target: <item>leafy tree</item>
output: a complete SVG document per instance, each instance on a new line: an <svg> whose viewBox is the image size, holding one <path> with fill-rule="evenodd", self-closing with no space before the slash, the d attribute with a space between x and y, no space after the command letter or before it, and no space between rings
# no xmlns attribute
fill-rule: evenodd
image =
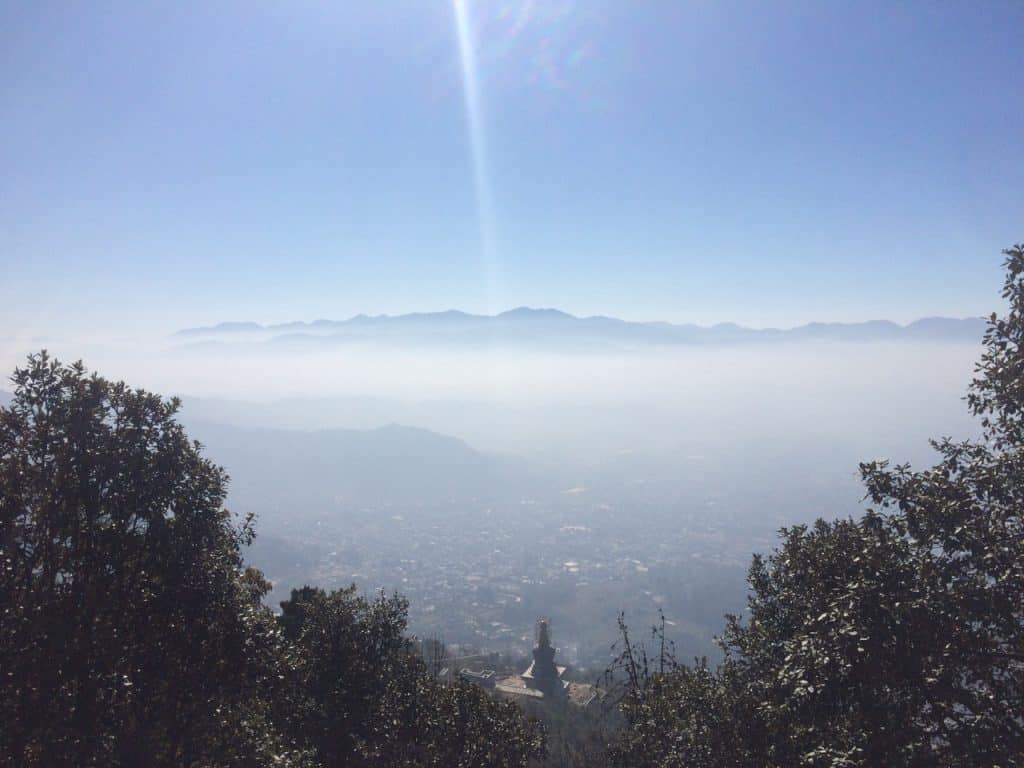
<svg viewBox="0 0 1024 768"><path fill-rule="evenodd" d="M305 586L281 604L280 622L297 655L287 684L292 693L279 701L278 717L283 729L314 752L320 764L328 768L345 765L418 766L522 766L543 753L543 731L537 723L527 721L514 705L496 702L476 686L464 684L443 686L430 674L417 649L417 644L405 635L407 602L397 596L368 600L356 593L355 587L329 592Z"/></svg>
<svg viewBox="0 0 1024 768"><path fill-rule="evenodd" d="M749 616L729 617L721 643L726 657L719 667L670 665L669 671L637 676L621 704L629 725L611 754L623 766L1006 766L1024 764L1024 422L1024 252L1020 245L1005 252L1007 316L990 318L981 360L967 397L968 407L981 419L982 437L974 442L934 441L939 462L922 472L877 461L860 466L872 506L863 517L784 529L780 547L767 558L755 557L750 572Z"/></svg>
<svg viewBox="0 0 1024 768"><path fill-rule="evenodd" d="M226 475L203 457L174 418L179 403L87 374L81 364L62 366L43 352L14 373L15 394L12 404L0 413L0 762L17 766L204 765L248 765L295 758L265 724L278 650L272 619L259 602L268 587L258 573L244 570L239 551L253 534L248 521L237 526L224 509Z"/></svg>

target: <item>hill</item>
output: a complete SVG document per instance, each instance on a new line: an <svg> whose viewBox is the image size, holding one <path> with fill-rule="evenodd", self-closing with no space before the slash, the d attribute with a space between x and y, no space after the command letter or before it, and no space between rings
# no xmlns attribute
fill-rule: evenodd
<svg viewBox="0 0 1024 768"><path fill-rule="evenodd" d="M417 507L527 493L539 480L519 459L478 452L460 440L425 430L395 424L371 430L339 429L304 431L235 426L211 422L189 421L189 430L226 469L231 477L232 503L260 510L261 514L274 517L278 511L291 523L304 514L329 508L344 510L386 506Z"/></svg>

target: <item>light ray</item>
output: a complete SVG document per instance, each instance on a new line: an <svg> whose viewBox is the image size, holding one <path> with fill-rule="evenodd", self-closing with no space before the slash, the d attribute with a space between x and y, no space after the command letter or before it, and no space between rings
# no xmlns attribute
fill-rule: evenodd
<svg viewBox="0 0 1024 768"><path fill-rule="evenodd" d="M485 289L489 315L501 311L501 281L494 234L494 218L492 192L490 183L477 66L475 43L467 0L453 0L453 11L459 48L464 100L473 171L480 246L485 283Z"/></svg>

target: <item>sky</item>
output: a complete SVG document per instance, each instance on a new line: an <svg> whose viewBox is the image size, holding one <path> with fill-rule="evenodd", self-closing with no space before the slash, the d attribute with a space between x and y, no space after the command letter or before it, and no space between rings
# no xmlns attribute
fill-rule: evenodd
<svg viewBox="0 0 1024 768"><path fill-rule="evenodd" d="M1024 3L720 2L570 0L359 2L0 3L0 336L149 333L228 320L275 322L455 308L485 314L523 305L635 319L786 327L806 322L981 315L998 308L1001 250L1024 238Z"/></svg>

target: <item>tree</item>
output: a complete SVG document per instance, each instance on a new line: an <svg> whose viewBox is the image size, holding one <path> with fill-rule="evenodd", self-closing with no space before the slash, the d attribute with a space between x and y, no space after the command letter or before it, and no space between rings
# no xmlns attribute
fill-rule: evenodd
<svg viewBox="0 0 1024 768"><path fill-rule="evenodd" d="M427 668L414 641L405 635L407 602L397 595L369 600L357 594L355 587L331 592L308 587L292 591L290 600L282 602L279 621L295 651L295 663L286 684L291 693L278 699L277 715L280 726L297 742L309 748L324 768L355 765L406 766L524 766L530 758L543 754L543 731L537 722L528 721L514 705L496 702L476 686L467 684L441 685Z"/></svg>
<svg viewBox="0 0 1024 768"><path fill-rule="evenodd" d="M751 592L747 618L729 617L721 643L726 659L715 669L674 665L669 671L640 678L622 701L628 726L612 757L623 766L987 766L1024 764L1024 521L1024 250L1019 245L1005 252L1007 316L990 318L983 354L967 396L968 408L981 419L982 438L972 441L935 440L938 463L922 472L880 461L860 465L872 507L860 518L783 529L781 546L767 558L755 557L749 575Z"/></svg>
<svg viewBox="0 0 1024 768"><path fill-rule="evenodd" d="M237 525L223 507L227 475L203 457L175 420L178 403L88 374L80 363L63 366L42 352L14 373L15 397L0 417L0 761L17 766L168 765L244 765L269 763L273 755L288 763L293 756L266 725L266 696L272 683L279 650L271 617L259 602L268 588L259 573L244 570L239 549L253 535L249 520Z"/></svg>

